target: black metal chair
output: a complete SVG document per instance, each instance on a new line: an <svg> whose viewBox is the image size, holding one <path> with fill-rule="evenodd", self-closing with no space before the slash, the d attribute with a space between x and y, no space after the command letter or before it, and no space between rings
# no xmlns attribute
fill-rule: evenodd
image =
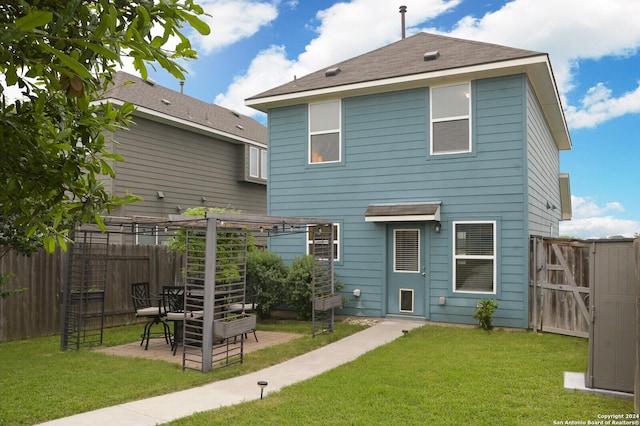
<svg viewBox="0 0 640 426"><path fill-rule="evenodd" d="M146 341L145 350L147 350L152 333L152 327L157 324L162 324L163 328L163 333L166 343L169 344L171 331L165 320L166 317L164 308L162 305L162 300L156 296L152 295L150 291L150 287L148 282L132 283L132 298L136 317L149 319L144 326L143 332L141 336L141 347Z"/></svg>
<svg viewBox="0 0 640 426"><path fill-rule="evenodd" d="M182 341L183 331L183 324L185 317L184 286L163 286L162 298L167 320L173 322L173 332L171 340L171 346L174 356L176 353L178 343Z"/></svg>

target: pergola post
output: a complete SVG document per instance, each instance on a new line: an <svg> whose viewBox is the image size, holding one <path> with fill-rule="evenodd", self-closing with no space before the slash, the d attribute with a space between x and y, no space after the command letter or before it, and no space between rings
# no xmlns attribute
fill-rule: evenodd
<svg viewBox="0 0 640 426"><path fill-rule="evenodd" d="M202 351L202 372L210 372L212 368L213 334L213 329L215 301L216 266L217 248L217 219L211 217L207 219L206 246L205 277L204 312L203 322Z"/></svg>

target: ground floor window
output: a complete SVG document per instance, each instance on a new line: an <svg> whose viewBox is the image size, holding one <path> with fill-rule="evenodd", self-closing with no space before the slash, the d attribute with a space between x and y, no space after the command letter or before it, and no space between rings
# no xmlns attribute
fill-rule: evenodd
<svg viewBox="0 0 640 426"><path fill-rule="evenodd" d="M307 242L306 246L307 254L313 254L314 252L314 243L318 245L315 249L316 256L319 254L322 259L329 259L329 251L331 247L329 244L330 238L329 234L320 232L323 227L314 225L308 227L307 236ZM339 224L333 224L333 257L334 261L339 261L340 257L340 239Z"/></svg>
<svg viewBox="0 0 640 426"><path fill-rule="evenodd" d="M453 274L454 292L485 293L496 293L496 222L477 222L453 222L454 259Z"/></svg>

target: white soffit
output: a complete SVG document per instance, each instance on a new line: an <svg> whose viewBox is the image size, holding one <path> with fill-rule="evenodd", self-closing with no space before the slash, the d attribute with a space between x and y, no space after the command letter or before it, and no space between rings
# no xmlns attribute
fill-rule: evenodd
<svg viewBox="0 0 640 426"><path fill-rule="evenodd" d="M560 173L559 176L560 200L562 220L572 220L572 205L571 200L570 181L568 173Z"/></svg>

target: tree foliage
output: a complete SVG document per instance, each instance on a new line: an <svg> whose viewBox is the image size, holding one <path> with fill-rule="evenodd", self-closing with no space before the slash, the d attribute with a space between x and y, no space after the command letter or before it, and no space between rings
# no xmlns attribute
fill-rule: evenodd
<svg viewBox="0 0 640 426"><path fill-rule="evenodd" d="M147 78L147 67L157 64L179 79L184 79L185 68L178 61L197 57L183 29L187 24L202 34L209 34L209 27L198 18L204 11L191 0L14 0L0 3L0 72L4 75L5 85L0 84L0 214L1 248L12 247L26 254L41 241L49 252L59 245L65 249L73 224L95 221L102 226L101 216L117 205L135 200L133 196L118 197L109 193L102 184L102 178L114 176L112 163L123 159L108 149L111 142L106 134L129 125L134 107L128 103L116 108L108 102L96 101L110 88L117 65L122 65L122 58L129 57L143 78ZM6 89L11 86L19 87L23 95L20 99L7 99ZM175 42L175 49L167 50L166 46Z"/></svg>

